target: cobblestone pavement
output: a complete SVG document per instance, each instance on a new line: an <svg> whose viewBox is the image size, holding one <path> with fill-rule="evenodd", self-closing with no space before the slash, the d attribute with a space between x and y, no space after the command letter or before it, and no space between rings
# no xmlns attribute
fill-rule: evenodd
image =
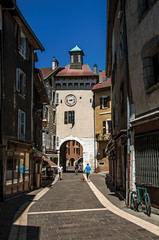
<svg viewBox="0 0 159 240"><path fill-rule="evenodd" d="M27 240L46 239L44 240L64 239L70 240L77 239L81 240L84 239L94 239L99 240L107 239L111 240L138 239L142 240L153 239L159 239L159 237L136 225L120 217L103 207L103 206L96 197L86 182L81 182L80 177L81 179L82 174L75 175L74 173L64 173L63 180L58 182L30 208L28 215ZM103 176L98 175L98 179L92 174L91 178L92 182L97 182L96 184L100 186ZM102 188L100 191L104 191Z"/></svg>

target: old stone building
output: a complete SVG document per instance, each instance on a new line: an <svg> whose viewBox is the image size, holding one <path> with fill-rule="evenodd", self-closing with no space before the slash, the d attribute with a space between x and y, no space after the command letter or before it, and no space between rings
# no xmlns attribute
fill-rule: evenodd
<svg viewBox="0 0 159 240"><path fill-rule="evenodd" d="M148 189L153 206L159 205L159 161L158 163L159 155L159 123L158 125L159 117L159 104L158 100L159 92L159 26L159 0L142 1L144 0L139 1L127 0L125 8L126 12L127 37L128 49L129 71L129 75L132 92L132 97L130 117L131 131L131 152L130 165L131 169L130 174L130 192L135 188L135 182L140 183L149 183L153 185Z"/></svg>
<svg viewBox="0 0 159 240"><path fill-rule="evenodd" d="M56 110L56 146L59 153L58 163L62 163L65 171L66 167L66 145L68 141L74 140L82 145L83 151L83 163L84 167L88 162L94 171L96 165L95 160L94 124L94 119L93 96L92 87L97 83L98 79L98 75L91 70L88 64L84 65L83 60L84 52L77 46L70 51L70 63L62 70L56 74L55 78L56 92L58 99Z"/></svg>
<svg viewBox="0 0 159 240"><path fill-rule="evenodd" d="M124 1L110 1L108 0L107 5L107 56L106 75L112 78L112 134L111 139L108 146L109 160L109 174L111 182L115 185L116 188L125 191L126 189L126 172L127 150L127 86L127 63L126 40L125 24L124 11Z"/></svg>
<svg viewBox="0 0 159 240"><path fill-rule="evenodd" d="M1 1L0 8L0 70L0 85L1 89L0 108L0 120L1 124L0 135L1 150L0 167L0 192L1 190L0 198L3 199L7 197L30 189L32 185L32 161L31 156L33 144L33 83L34 61L34 50L39 50L44 51L43 47L29 26L16 5L16 1Z"/></svg>
<svg viewBox="0 0 159 240"><path fill-rule="evenodd" d="M95 129L96 149L96 156L98 165L97 166L97 171L101 172L102 171L109 171L108 154L106 151L107 145L110 137L111 131L111 79L106 77L105 72L100 70L98 73L99 77L99 83L97 83L93 88L94 95L95 123Z"/></svg>
<svg viewBox="0 0 159 240"><path fill-rule="evenodd" d="M56 142L56 106L58 103L58 96L56 93L55 81L54 78L57 73L63 69L63 68L58 66L58 61L57 61L54 56L52 63L52 67L48 68L42 68L40 69L43 75L45 87L48 95L49 100L48 104L44 104L43 107L43 124L42 143L42 149L43 153L47 154L48 158L49 157L57 163L57 159Z"/></svg>

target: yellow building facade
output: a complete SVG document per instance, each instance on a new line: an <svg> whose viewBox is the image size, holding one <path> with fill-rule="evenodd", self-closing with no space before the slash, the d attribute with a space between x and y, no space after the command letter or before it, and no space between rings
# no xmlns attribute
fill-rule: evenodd
<svg viewBox="0 0 159 240"><path fill-rule="evenodd" d="M105 150L107 147L108 142L111 131L111 79L106 77L105 75L105 71L99 71L99 83L94 86L93 89L95 100L95 128L96 148L97 163L98 171L100 172L107 171L109 170L108 155L107 155Z"/></svg>

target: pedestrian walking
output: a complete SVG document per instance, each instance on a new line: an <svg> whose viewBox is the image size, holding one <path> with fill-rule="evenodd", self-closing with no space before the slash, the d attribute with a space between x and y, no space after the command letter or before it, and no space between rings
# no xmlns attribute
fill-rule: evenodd
<svg viewBox="0 0 159 240"><path fill-rule="evenodd" d="M60 180L62 180L62 178L63 168L61 164L60 165L58 168L58 171Z"/></svg>
<svg viewBox="0 0 159 240"><path fill-rule="evenodd" d="M75 173L77 176L78 170L78 162L76 162L75 165Z"/></svg>
<svg viewBox="0 0 159 240"><path fill-rule="evenodd" d="M91 169L91 166L90 168L89 163L87 163L87 166L86 166L84 171L86 172L87 180L88 181L89 181L89 177Z"/></svg>

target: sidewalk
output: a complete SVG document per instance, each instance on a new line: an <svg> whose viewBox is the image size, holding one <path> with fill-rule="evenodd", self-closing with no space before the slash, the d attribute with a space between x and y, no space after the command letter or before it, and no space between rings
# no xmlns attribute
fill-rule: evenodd
<svg viewBox="0 0 159 240"><path fill-rule="evenodd" d="M0 202L0 240L8 240L9 236L12 226L13 222L17 219L32 201L37 194L44 188L52 182L51 179L50 181L46 181L43 185L43 188L39 189L35 189L35 190L12 197L5 200L4 202Z"/></svg>
<svg viewBox="0 0 159 240"><path fill-rule="evenodd" d="M158 226L159 226L159 210L157 209L152 208L152 213L150 217L147 216L141 208L139 208L139 212L136 212L126 207L125 201L125 197L123 192L121 191L117 191L107 179L107 182L105 178L106 174L104 173L97 173L99 174L94 173L96 174L91 174L91 176L90 178L93 183L108 200L114 205L124 211L142 219Z"/></svg>

